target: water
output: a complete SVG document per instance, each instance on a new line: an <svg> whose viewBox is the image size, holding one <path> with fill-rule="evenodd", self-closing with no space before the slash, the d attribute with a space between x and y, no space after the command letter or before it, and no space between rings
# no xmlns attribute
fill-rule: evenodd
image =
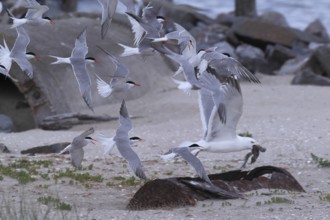
<svg viewBox="0 0 330 220"><path fill-rule="evenodd" d="M258 14L268 11L276 11L282 13L286 18L291 27L303 29L310 23L316 19L320 19L321 21L328 30L330 30L330 0L265 0L257 0L257 8ZM202 1L198 0L174 0L178 4L189 4L206 10L208 15L214 18L218 14L222 12L229 12L234 10L234 0L206 0Z"/></svg>
<svg viewBox="0 0 330 220"><path fill-rule="evenodd" d="M258 14L268 11L277 11L283 14L286 18L291 27L303 29L310 23L316 19L320 19L327 29L330 30L330 0L257 0L257 8ZM229 12L234 10L234 0L174 0L175 3L180 4L189 4L195 6L199 8L204 9L204 13L213 18L214 18L220 13L225 12ZM78 6L78 11L92 12L100 12L100 7L96 0L95 1L87 0L80 0ZM117 9L118 12L124 12L125 8L120 2ZM49 2L57 2L60 0L46 0Z"/></svg>

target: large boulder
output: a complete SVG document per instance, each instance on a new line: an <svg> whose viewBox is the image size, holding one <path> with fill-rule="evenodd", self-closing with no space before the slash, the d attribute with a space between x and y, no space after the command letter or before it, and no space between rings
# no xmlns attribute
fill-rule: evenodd
<svg viewBox="0 0 330 220"><path fill-rule="evenodd" d="M117 94L109 98L105 99L98 95L96 87L96 74L107 81L113 73L114 66L103 52L96 47L99 46L109 51L118 58L123 49L116 43L120 43L132 46L133 36L130 25L125 15L116 15L113 20L107 37L103 40L100 39L100 24L99 15L86 15L81 17L76 17L57 19L53 26L26 26L27 32L29 33L31 40L28 50L36 53L40 57L40 62L33 62L34 76L32 80L26 78L18 67L14 65L10 73L20 80L16 85L18 89L25 97L32 111L37 126L46 116L71 112L78 112L85 111L90 112L86 106L80 94L78 86L70 65L63 64L57 65L50 65L55 60L47 55L61 56L66 57L70 56L77 35L85 28L87 28L87 41L89 48L88 56L93 56L102 63L88 67L92 83L92 93L94 106L102 105L111 102L121 101L122 98L129 99L135 99L142 96L152 90L166 87L170 79L166 76L173 71L165 61L158 55L146 57L135 56L120 58L128 67L131 70L128 79L138 82L142 86L124 93ZM9 46L11 47L16 37L16 31L8 25L1 25L0 29L3 33ZM0 41L3 42L2 37L0 34Z"/></svg>
<svg viewBox="0 0 330 220"><path fill-rule="evenodd" d="M247 43L264 49L267 45L272 44L278 44L289 47L293 47L301 42L307 44L311 42L318 42L322 43L326 41L316 36L299 30L294 28L286 27L269 23L254 19L240 18L242 19L237 19L233 26L233 30L234 32L240 40Z"/></svg>
<svg viewBox="0 0 330 220"><path fill-rule="evenodd" d="M316 74L311 70L309 69L305 69L295 75L296 76L292 79L291 84L296 85L309 85L326 86L330 86L330 79Z"/></svg>
<svg viewBox="0 0 330 220"><path fill-rule="evenodd" d="M2 114L0 114L0 133L9 133L13 131L14 131L14 124L11 118L6 115Z"/></svg>

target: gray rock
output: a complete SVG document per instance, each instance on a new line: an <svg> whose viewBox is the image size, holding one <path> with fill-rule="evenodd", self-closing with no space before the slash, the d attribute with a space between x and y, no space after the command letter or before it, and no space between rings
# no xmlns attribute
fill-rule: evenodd
<svg viewBox="0 0 330 220"><path fill-rule="evenodd" d="M110 80L110 76L115 67L108 59L106 54L102 53L96 46L98 45L108 50L114 55L119 57L122 49L117 43L125 44L129 46L133 46L133 35L130 25L126 16L116 14L112 22L111 27L106 39L102 41L100 38L100 24L99 15L90 15L90 17L75 17L55 20L54 26L28 26L26 27L31 39L29 50L35 52L40 58L40 62L33 62L34 76L32 80L26 79L18 67L14 65L11 71L14 77L20 79L20 82L16 84L19 90L25 97L32 111L34 120L38 126L46 116L74 112L90 112L83 100L80 94L78 86L70 65L49 65L55 60L47 55L64 56L69 56L74 45L75 38L81 32L83 28L87 27L87 41L89 48L88 56L93 56L101 63L89 67L92 84L92 93L94 106L121 101L123 98L128 99L136 99L151 91L166 87L170 80L166 74L170 74L172 69L164 61L162 57L157 55L147 57L135 56L120 58L128 67L130 70L129 80L137 81L142 86L130 90L124 93L114 94L110 99L105 99L98 95L96 87L96 73L105 80ZM7 43L11 46L16 38L16 31L8 25L0 25L0 31L5 30L5 36ZM3 35L0 35L0 41L2 42Z"/></svg>
<svg viewBox="0 0 330 220"><path fill-rule="evenodd" d="M40 146L35 147L24 150L21 151L21 154L27 154L32 155L39 154L43 154L58 153L70 144L70 142L64 142L62 143L57 143L48 145ZM66 152L64 153L68 153L70 152Z"/></svg>
<svg viewBox="0 0 330 220"><path fill-rule="evenodd" d="M217 24L207 25L203 23L198 23L198 25L190 30L190 32L194 37L196 39L197 47L197 51L201 49L203 49L211 47L215 44L217 43L225 40L226 36L225 34L228 29L228 27L223 25Z"/></svg>
<svg viewBox="0 0 330 220"><path fill-rule="evenodd" d="M287 60L292 59L296 57L296 54L290 49L281 45L278 45L278 44L274 46L272 45L268 45L266 49L266 57L268 61L275 69L279 69Z"/></svg>
<svg viewBox="0 0 330 220"><path fill-rule="evenodd" d="M297 58L288 60L283 64L279 70L274 71L275 74L278 75L288 75L292 74L293 75L301 71L309 66L310 58L311 57L307 57L305 58Z"/></svg>
<svg viewBox="0 0 330 220"><path fill-rule="evenodd" d="M315 67L318 63L320 65L318 66L322 69L322 73L321 74L327 77L330 77L330 64L329 60L330 56L330 46L328 45L323 45L325 46L321 46L316 49L313 54L313 58L317 59L316 60Z"/></svg>
<svg viewBox="0 0 330 220"><path fill-rule="evenodd" d="M267 45L272 44L279 44L290 47L294 47L298 42L304 42L306 45L311 42L315 42L324 43L324 40L316 36L299 30L294 28L285 27L264 22L254 19L241 18L237 20L233 26L233 30L234 32L240 40L249 44L262 48L266 48Z"/></svg>
<svg viewBox="0 0 330 220"><path fill-rule="evenodd" d="M291 82L291 84L296 85L309 85L326 86L330 86L330 79L316 74L311 70L309 69L305 69L295 75L295 76Z"/></svg>
<svg viewBox="0 0 330 220"><path fill-rule="evenodd" d="M289 23L287 21L285 17L282 13L274 11L269 11L265 12L259 16L258 17L259 21L272 24L274 25L286 27L289 27Z"/></svg>
<svg viewBox="0 0 330 220"><path fill-rule="evenodd" d="M222 41L222 42L217 43L213 45L213 46L217 47L216 51L222 53L226 53L230 55L232 57L236 59L237 57L236 53L235 52L235 48L230 44L226 41Z"/></svg>
<svg viewBox="0 0 330 220"><path fill-rule="evenodd" d="M246 44L242 44L236 48L236 53L239 61L252 72L260 72L270 74L272 74L273 69L269 69L268 66L267 60L265 58L264 52L259 48Z"/></svg>
<svg viewBox="0 0 330 220"><path fill-rule="evenodd" d="M316 19L307 26L304 31L311 34L315 35L323 39L324 41L329 42L330 39L326 29L322 22L318 19Z"/></svg>
<svg viewBox="0 0 330 220"><path fill-rule="evenodd" d="M0 134L1 132L5 133L9 133L13 131L14 131L14 125L12 119L6 115L2 114L0 114ZM3 102L2 104L4 104Z"/></svg>
<svg viewBox="0 0 330 220"><path fill-rule="evenodd" d="M10 151L7 146L2 143L0 143L0 153L10 153Z"/></svg>

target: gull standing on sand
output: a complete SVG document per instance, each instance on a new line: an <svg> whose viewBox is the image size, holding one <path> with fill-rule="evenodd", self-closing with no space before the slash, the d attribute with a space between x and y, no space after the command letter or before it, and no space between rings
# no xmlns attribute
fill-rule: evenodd
<svg viewBox="0 0 330 220"><path fill-rule="evenodd" d="M89 76L89 73L86 67L86 63L96 63L97 61L92 57L86 57L88 52L88 48L86 38L86 27L78 36L75 41L75 46L73 49L70 57L64 57L50 56L57 60L51 64L59 64L64 63L71 64L73 71L73 73L78 83L81 95L88 107L93 111L92 97L91 90L91 80Z"/></svg>
<svg viewBox="0 0 330 220"><path fill-rule="evenodd" d="M135 86L140 86L140 85L130 80L123 82L119 80L124 79L129 75L129 71L125 64L121 62L114 56L112 54L101 47L97 47L100 49L105 53L106 53L108 57L115 65L115 71L109 83L107 83L103 80L97 75L97 89L99 94L104 98L109 96L114 92L125 91Z"/></svg>
<svg viewBox="0 0 330 220"><path fill-rule="evenodd" d="M120 109L120 115L119 119L120 125L116 131L116 133L113 139L116 145L118 150L121 155L129 164L130 169L133 171L135 175L142 179L147 179L147 178L143 170L141 162L138 156L132 148L130 142L129 136L128 135L132 128L131 120L130 120L126 106L125 102L123 99Z"/></svg>
<svg viewBox="0 0 330 220"><path fill-rule="evenodd" d="M76 168L80 167L84 156L84 152L83 147L91 143L95 144L96 140L88 136L95 132L93 128L91 128L85 131L81 134L73 139L72 143L62 150L59 154L63 154L64 152L69 151L71 156L71 161L72 165Z"/></svg>
<svg viewBox="0 0 330 220"><path fill-rule="evenodd" d="M13 20L13 25L10 27L13 28L26 24L36 24L40 25L47 24L52 24L52 20L48 17L43 17L43 14L49 10L49 7L45 5L41 5L35 0L26 0L27 4L27 9L28 9L25 16L21 18L15 18L11 12L7 9L8 14L11 19Z"/></svg>
<svg viewBox="0 0 330 220"><path fill-rule="evenodd" d="M101 11L102 15L101 22L101 38L104 39L107 33L112 20L113 16L115 13L117 7L118 1L119 0L98 0L99 4L100 4L102 9Z"/></svg>
<svg viewBox="0 0 330 220"><path fill-rule="evenodd" d="M17 37L15 41L14 45L10 51L5 40L4 38L4 46L0 45L0 64L4 66L8 73L10 71L12 64L13 61L15 61L23 72L30 78L33 78L33 68L31 64L28 60L29 59L36 58L35 54L31 52L26 52L27 47L30 42L30 38L29 36L23 27L17 27L16 29L17 33Z"/></svg>

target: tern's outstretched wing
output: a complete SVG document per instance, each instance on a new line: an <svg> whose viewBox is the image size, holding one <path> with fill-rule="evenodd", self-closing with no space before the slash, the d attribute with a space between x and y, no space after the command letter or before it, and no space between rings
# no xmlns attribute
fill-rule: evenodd
<svg viewBox="0 0 330 220"><path fill-rule="evenodd" d="M124 99L123 101L120 110L120 125L116 132L116 134L114 138L114 140L120 153L124 158L128 162L131 169L135 174L138 177L143 179L147 179L146 175L144 174L141 162L138 156L133 150L131 147L129 138L128 134L132 127L131 123L126 106Z"/></svg>
<svg viewBox="0 0 330 220"><path fill-rule="evenodd" d="M126 78L128 76L129 72L129 71L126 65L116 58L116 57L106 50L99 46L97 47L103 51L103 52L107 54L110 60L115 64L116 68L115 73L111 76L113 77Z"/></svg>
<svg viewBox="0 0 330 220"><path fill-rule="evenodd" d="M102 9L101 28L101 38L104 39L107 33L112 20L112 18L116 10L118 2L118 0L98 0L99 4L100 4Z"/></svg>
<svg viewBox="0 0 330 220"><path fill-rule="evenodd" d="M226 95L224 96L224 100L223 102L226 108L226 123L221 123L217 114L218 114L214 108L212 111L207 130L208 130L207 135L206 141L214 141L227 139L231 139L236 137L236 130L238 122L242 114L243 110L243 101L241 93L235 89L230 85L225 85Z"/></svg>
<svg viewBox="0 0 330 220"><path fill-rule="evenodd" d="M23 27L24 26L18 26L20 27L16 27L17 35L17 37L13 47L11 51L11 57L18 65L21 69L21 70L27 74L29 78L33 78L33 68L31 64L28 60L26 56L26 49L30 41L30 39L27 33Z"/></svg>
<svg viewBox="0 0 330 220"><path fill-rule="evenodd" d="M172 149L172 152L177 154L179 155L189 163L195 170L198 176L207 182L211 184L213 184L212 183L207 175L203 165L199 159L191 153L189 147L180 147Z"/></svg>
<svg viewBox="0 0 330 220"><path fill-rule="evenodd" d="M74 74L76 78L79 85L80 92L85 102L89 108L93 111L93 107L91 89L91 82L88 71L87 71L85 58L87 54L88 50L86 39L86 29L84 29L78 36L75 42L75 46L72 52L70 59Z"/></svg>

